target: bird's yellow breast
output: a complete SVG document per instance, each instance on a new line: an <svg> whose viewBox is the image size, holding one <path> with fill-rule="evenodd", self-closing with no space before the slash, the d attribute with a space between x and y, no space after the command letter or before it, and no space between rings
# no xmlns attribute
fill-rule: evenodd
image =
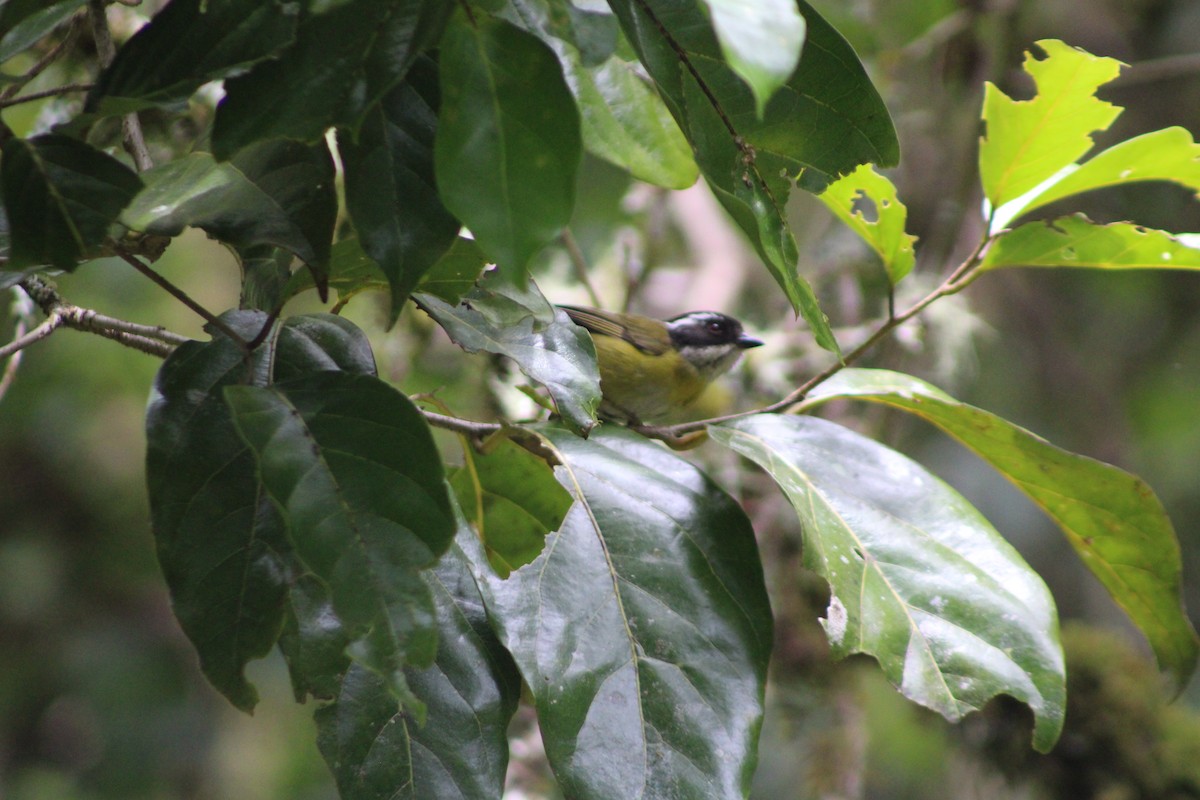
<svg viewBox="0 0 1200 800"><path fill-rule="evenodd" d="M608 336L594 336L604 401L600 411L609 415L639 421L654 420L686 406L698 397L707 384L698 371L672 348L660 355L653 355L639 350L624 340Z"/></svg>

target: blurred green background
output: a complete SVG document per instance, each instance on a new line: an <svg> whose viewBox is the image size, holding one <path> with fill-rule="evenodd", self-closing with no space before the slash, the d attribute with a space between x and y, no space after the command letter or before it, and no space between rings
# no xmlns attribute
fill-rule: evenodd
<svg viewBox="0 0 1200 800"><path fill-rule="evenodd" d="M330 798L336 795L315 747L310 709L293 704L281 661L273 656L250 669L264 699L252 718L234 711L200 678L194 654L175 624L155 559L143 484L143 414L157 362L95 336L64 330L29 348L0 410L0 796L9 800L275 798ZM902 700L866 661L830 666L815 617L825 609L820 581L799 575L796 520L777 491L727 454L706 447L693 455L745 502L759 532L778 619L778 647L755 793L771 798L1143 798L1200 797L1200 690L1191 688L1169 709L1143 643L1051 525L1023 498L966 451L907 417L847 406L835 414L923 461L972 499L1049 582L1067 626L1072 699L1066 736L1052 757L1036 757L1028 750L1029 720L1003 701L956 727ZM910 371L1061 445L1132 470L1154 487L1174 520L1183 550L1188 604L1200 612L1200 275L1187 273L1101 274L1016 270L988 276L908 326L863 364ZM892 173L920 241L913 295L963 258L982 232L974 163L983 80L1023 97L1032 90L1019 68L1023 48L1049 36L1134 65L1103 97L1128 108L1101 144L1174 124L1200 135L1200 4L1193 0L826 0L816 6L858 48L894 115L903 145L903 164ZM629 185L613 168L586 162L574 229L604 301L616 306L633 285L636 308L665 315L705 306L737 313L767 341L717 400L744 406L781 394L827 361L797 326L769 279L701 190L672 195ZM371 332L382 375L409 392L433 391L460 414L524 413L484 359L462 355L411 308L389 333L376 297L358 297L345 312ZM861 245L814 201L796 194L792 209L805 274L817 288L846 343L882 312L881 272ZM119 261L97 261L58 281L66 300L122 318L201 337L199 320ZM1083 210L1099 221L1128 219L1175 231L1200 231L1200 203L1172 186L1144 186L1101 194L1053 211ZM172 244L159 270L212 310L235 305L239 275L231 255L196 232ZM547 785L527 713L516 722L510 798L541 797ZM587 301L562 252L545 256L538 278L552 300ZM34 124L35 107L4 113L18 131ZM5 292L0 329L11 331L13 318Z"/></svg>

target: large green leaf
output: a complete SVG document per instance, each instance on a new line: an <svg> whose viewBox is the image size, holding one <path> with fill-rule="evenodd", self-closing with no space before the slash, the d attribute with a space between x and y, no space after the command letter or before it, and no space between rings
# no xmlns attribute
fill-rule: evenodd
<svg viewBox="0 0 1200 800"><path fill-rule="evenodd" d="M0 172L0 186L10 228L10 251L5 267L14 270L32 266L47 265L69 271L105 240L118 216L143 185L134 172L113 158L79 140L56 134L46 134L28 139L11 138L4 144Z"/></svg>
<svg viewBox="0 0 1200 800"><path fill-rule="evenodd" d="M101 73L88 96L86 108L104 113L122 113L146 106L180 103L204 83L233 75L270 56L293 41L300 7L294 2L243 0L173 0L121 47L111 65Z"/></svg>
<svg viewBox="0 0 1200 800"><path fill-rule="evenodd" d="M990 245L980 265L981 270L1002 267L1078 267L1110 269L1159 268L1200 270L1200 249L1188 245L1169 233L1124 222L1101 224L1094 223L1081 214L1048 221L1031 222L997 236Z"/></svg>
<svg viewBox="0 0 1200 800"><path fill-rule="evenodd" d="M391 320L398 316L406 299L425 273L453 245L461 224L441 204L434 181L433 147L439 105L437 64L426 57L415 61L403 83L392 89L366 117L356 140L346 132L339 133L338 146L344 167L346 203L362 246L386 276L391 290Z"/></svg>
<svg viewBox="0 0 1200 800"><path fill-rule="evenodd" d="M238 430L254 454L263 486L286 524L299 560L330 587L333 608L347 630L351 658L384 678L391 693L420 718L424 707L411 693L404 675L404 666L429 666L437 651L433 601L420 575L450 544L455 528L439 455L421 414L405 397L372 375L317 372L266 386L228 386L224 393Z"/></svg>
<svg viewBox="0 0 1200 800"><path fill-rule="evenodd" d="M868 163L829 185L818 197L832 212L865 241L880 257L891 284L895 285L911 271L915 263L914 245L916 237L906 232L907 208L899 200L895 186L884 176L876 172Z"/></svg>
<svg viewBox="0 0 1200 800"><path fill-rule="evenodd" d="M835 656L863 653L875 656L888 679L907 697L955 721L999 694L1007 694L1027 704L1035 714L1033 746L1046 753L1061 733L1065 709L1065 672L1053 599L1039 577L976 510L948 486L903 455L834 423L810 417L756 415L709 428L713 438L763 466L781 486L799 515L803 531L805 565L829 581L831 597L824 625Z"/></svg>
<svg viewBox="0 0 1200 800"><path fill-rule="evenodd" d="M175 350L161 366L147 413L147 485L158 558L171 594L173 611L198 652L201 667L208 680L238 708L251 710L258 695L242 674L246 662L264 656L274 644L282 624L290 550L283 522L262 494L253 457L238 436L220 391L225 386L254 379L256 371L236 344L220 336L209 343L187 342ZM248 339L265 323L265 315L249 312L224 315L224 321Z"/></svg>
<svg viewBox="0 0 1200 800"><path fill-rule="evenodd" d="M847 369L820 385L809 397L818 401L849 397L886 404L920 416L962 442L1003 474L1036 503L1058 524L1077 553L1149 640L1160 664L1181 688L1195 671L1200 645L1181 601L1181 556L1175 532L1158 498L1139 478L1110 465L1060 449L1028 431L987 412L958 401L929 384L907 375L881 370Z"/></svg>
<svg viewBox="0 0 1200 800"><path fill-rule="evenodd" d="M560 486L547 462L506 438L484 453L477 452L472 448L464 447L464 465L453 472L450 483L468 519L482 541L492 566L505 577L515 568L530 562L541 552L547 535L559 528L572 502L571 495Z"/></svg>
<svg viewBox="0 0 1200 800"><path fill-rule="evenodd" d="M510 0L507 7L516 23L538 36L555 52L579 109L584 146L592 153L627 170L639 180L674 189L684 189L696 183L698 171L690 146L659 96L646 84L639 65L609 53L596 64L589 57L593 30L612 20L611 15L588 14L545 0Z"/></svg>
<svg viewBox="0 0 1200 800"><path fill-rule="evenodd" d="M434 568L423 573L436 602L439 644L436 662L424 670L405 670L412 691L428 707L428 722L422 726L398 707L382 678L355 664L342 679L336 702L317 711L318 743L336 778L341 800L460 798L464 800L494 800L502 795L508 755L507 727L520 695L520 680L510 657L500 646L489 626L480 596L460 547L479 547L472 531L462 524L457 542Z"/></svg>
<svg viewBox="0 0 1200 800"><path fill-rule="evenodd" d="M319 286L324 286L337 207L333 160L325 144L310 146L286 140L272 140L245 149L229 162L216 162L210 154L196 152L143 173L146 185L121 216L121 221L131 229L173 237L189 226L201 228L212 236L239 248L247 249L259 245L272 245L292 252L310 267Z"/></svg>
<svg viewBox="0 0 1200 800"><path fill-rule="evenodd" d="M281 136L313 143L321 139L328 128L335 126L357 128L363 114L402 78L414 59L436 41L450 5L436 0L399 0L385 3L378 0L346 0L322 12L303 15L293 44L277 58L259 63L249 73L226 82L226 96L218 108L212 139L213 152L221 161L257 141Z"/></svg>
<svg viewBox="0 0 1200 800"><path fill-rule="evenodd" d="M577 432L585 434L595 423L595 413L601 397L594 345L588 333L572 323L565 313L549 304L532 281L526 278L523 287L508 285L494 278L466 295L458 305L452 306L434 295L418 295L420 306L440 324L454 341L469 352L483 351L510 357L528 378L546 386L565 422Z"/></svg>
<svg viewBox="0 0 1200 800"><path fill-rule="evenodd" d="M838 176L867 161L890 167L898 160L898 145L889 114L854 53L842 37L802 0L798 6L807 23L807 40L798 67L786 85L775 94L760 117L754 93L726 63L709 21L697 3L677 0L614 0L613 6L628 37L693 147L702 173L725 208L748 235L795 309L803 314L820 345L836 351L838 347L810 286L797 274L798 253L783 210L794 181L809 191L820 192Z"/></svg>
<svg viewBox="0 0 1200 800"><path fill-rule="evenodd" d="M751 89L760 115L771 96L785 84L797 67L806 34L806 23L793 0L703 0L711 16L712 24L726 61Z"/></svg>
<svg viewBox="0 0 1200 800"><path fill-rule="evenodd" d="M478 15L471 21L460 11L446 28L440 51L442 101L435 152L437 184L444 204L467 226L492 261L508 269L521 270L535 252L558 236L569 221L574 202L575 177L581 155L579 115L555 55L538 38L502 20Z"/></svg>
<svg viewBox="0 0 1200 800"><path fill-rule="evenodd" d="M1120 108L1095 97L1095 89L1118 76L1122 63L1113 59L1095 56L1056 40L1046 39L1036 43L1045 55L1039 59L1027 52L1024 68L1037 84L1037 95L1026 102L1011 99L990 82L986 85L983 109L986 131L980 142L979 165L985 195L994 211L1022 196L1073 163L1093 147L1092 133L1106 129L1121 112Z"/></svg>
<svg viewBox="0 0 1200 800"><path fill-rule="evenodd" d="M772 620L753 531L741 507L695 467L657 445L623 429L605 427L586 441L561 430L547 432L563 459L558 478L577 499L562 528L549 536L541 556L504 579L491 575L482 586L492 620L533 694L548 758L566 796L581 800L644 797L734 798L746 796L754 769L766 673L772 639ZM483 563L475 571L491 573Z"/></svg>

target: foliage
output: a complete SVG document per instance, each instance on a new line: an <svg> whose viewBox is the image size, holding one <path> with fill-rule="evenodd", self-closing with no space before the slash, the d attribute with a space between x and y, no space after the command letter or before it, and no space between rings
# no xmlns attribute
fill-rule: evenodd
<svg viewBox="0 0 1200 800"><path fill-rule="evenodd" d="M920 416L966 444L1040 505L1150 643L1160 666L1181 689L1197 666L1198 639L1181 605L1181 559L1173 528L1157 496L1134 475L1055 447L1026 430L903 373L847 368L896 327L1001 267L1200 268L1199 252L1169 232L1071 215L1013 225L1032 211L1094 189L1155 179L1197 190L1194 141L1174 128L1123 141L1078 163L1121 110L1094 95L1121 65L1047 39L1025 63L1038 94L1019 102L988 85L979 160L987 229L973 252L930 293L846 348L797 265L797 245L785 207L794 186L814 193L880 256L890 301L919 259L896 188L870 165L893 167L900 153L889 114L849 43L806 2L614 0L605 12L556 0L447 4L438 0L273 2L172 0L108 58L101 4L3 5L0 48L22 51L92 20L102 65L83 107L49 134L5 128L0 180L9 231L3 270L49 315L45 325L2 351L8 356L62 325L85 326L33 270L92 268L95 257L114 253L206 317L210 339L183 342L161 329L112 321L105 335L165 357L147 413L147 482L158 558L179 621L213 687L247 712L259 699L245 668L279 644L297 699L314 698L320 747L344 797L497 797L503 789L510 721L527 686L555 776L570 797L746 796L756 763L774 621L751 521L736 498L694 464L651 439L678 443L698 433L760 465L793 503L804 534L804 565L830 586L823 625L835 657L866 652L906 697L955 721L1003 693L1033 710L1033 748L1050 751L1063 728L1067 686L1055 604L1042 580L965 498L907 457L845 426L804 413L837 399L867 400ZM536 258L572 224L584 151L670 189L701 176L829 359L829 366L785 397L754 412L663 427L596 425L601 391L592 340L541 294ZM287 302L314 289L323 303L332 287L340 309L352 295L384 289L391 323L417 307L464 350L504 356L548 393L554 421L464 420L433 399L408 395L382 377L361 329L334 313L294 314ZM229 246L242 268L241 306L214 315L152 271L153 242L194 227ZM143 119L207 119L186 143L142 129ZM430 425L459 433L466 463L450 473ZM200 87L223 79L225 97L211 109Z"/></svg>

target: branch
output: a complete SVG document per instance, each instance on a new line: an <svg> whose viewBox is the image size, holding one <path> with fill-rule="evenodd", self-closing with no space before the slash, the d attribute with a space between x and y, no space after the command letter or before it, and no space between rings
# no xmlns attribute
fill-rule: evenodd
<svg viewBox="0 0 1200 800"><path fill-rule="evenodd" d="M107 68L115 57L115 46L108 26L104 0L88 0L88 15L96 45L101 68ZM138 172L143 172L155 166L145 142L138 115L135 111L122 116L123 145L132 158Z"/></svg>
<svg viewBox="0 0 1200 800"><path fill-rule="evenodd" d="M5 108L46 98L79 91L89 91L94 84L86 83L72 83L15 97L0 98L0 108Z"/></svg>
<svg viewBox="0 0 1200 800"><path fill-rule="evenodd" d="M121 258L200 316L209 324L245 350L249 351L248 343L224 322L193 299L182 290L118 245L113 251Z"/></svg>
<svg viewBox="0 0 1200 800"><path fill-rule="evenodd" d="M0 100L7 100L14 97L22 88L39 75L64 53L70 47L78 33L79 25L73 21L63 39L55 45L40 59L15 81L0 93Z"/></svg>

